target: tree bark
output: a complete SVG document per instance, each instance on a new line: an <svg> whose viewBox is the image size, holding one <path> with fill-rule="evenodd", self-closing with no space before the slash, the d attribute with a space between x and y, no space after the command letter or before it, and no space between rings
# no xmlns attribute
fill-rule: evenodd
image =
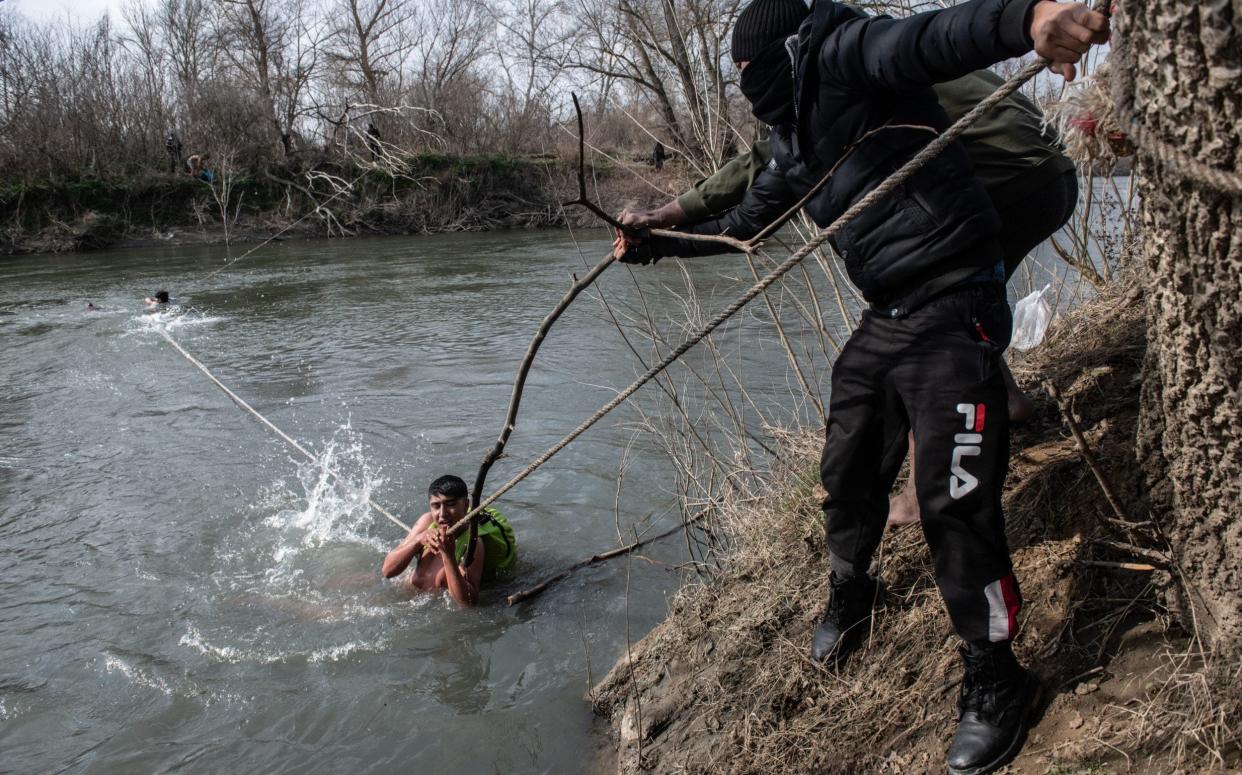
<svg viewBox="0 0 1242 775"><path fill-rule="evenodd" d="M1206 645L1233 654L1242 650L1242 418L1242 199L1150 159L1151 143L1139 149L1141 213L1144 242L1141 268L1147 292L1148 339L1137 444L1152 499L1154 516L1169 541L1181 585L1179 604L1183 621L1198 632ZM1156 139L1220 170L1242 170L1242 2L1233 0L1181 3L1170 0L1135 0L1123 4L1117 29L1121 62L1115 63L1117 103Z"/></svg>

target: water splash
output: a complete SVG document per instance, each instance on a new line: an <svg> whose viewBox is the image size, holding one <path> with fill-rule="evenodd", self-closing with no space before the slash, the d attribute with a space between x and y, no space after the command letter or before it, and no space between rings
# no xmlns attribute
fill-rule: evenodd
<svg viewBox="0 0 1242 775"><path fill-rule="evenodd" d="M157 690L167 696L174 696L175 691L164 679L127 662L115 654L105 653L104 670L110 674L119 674L126 678L130 683Z"/></svg>
<svg viewBox="0 0 1242 775"><path fill-rule="evenodd" d="M184 328L219 323L228 319L222 316L205 315L188 308L174 307L166 309L150 311L129 318L132 325L125 334L140 333L149 333L161 328L170 332Z"/></svg>
<svg viewBox="0 0 1242 775"><path fill-rule="evenodd" d="M123 678L131 685L153 690L169 697L198 702L207 708L219 702L234 704L245 703L246 699L235 693L218 693L201 689L186 675L166 679L151 668L139 664L141 657L132 657L128 659L117 653L107 651L103 653L103 669L105 673Z"/></svg>
<svg viewBox="0 0 1242 775"><path fill-rule="evenodd" d="M313 449L314 461L280 459L279 466L283 472L292 464L295 476L280 476L248 509L254 515L228 534L218 548L210 581L215 590L204 599L210 601L187 624L179 645L197 652L214 662L267 664L297 660L313 663L334 663L361 651L385 650L390 632L415 609L435 604L430 598L413 602L380 578L379 566L390 535L376 523L383 520L368 507L367 500L385 481L377 468L368 461L362 439L345 421L325 444ZM325 470L337 471L339 480Z"/></svg>
<svg viewBox="0 0 1242 775"><path fill-rule="evenodd" d="M339 427L314 461L295 461L300 493L289 489L287 483L282 480L273 491L281 500L292 495L299 506L280 508L264 521L268 526L276 528L284 534L285 542L276 549L275 559L280 560L305 548L319 548L333 542L355 543L384 551L384 545L365 531L376 518L367 502L375 491L387 482L377 469L368 462L362 442L348 421ZM347 481L338 481L328 470L337 471Z"/></svg>

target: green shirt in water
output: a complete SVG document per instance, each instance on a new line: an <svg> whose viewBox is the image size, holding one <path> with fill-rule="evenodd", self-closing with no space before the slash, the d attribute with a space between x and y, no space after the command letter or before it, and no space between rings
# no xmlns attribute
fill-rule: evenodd
<svg viewBox="0 0 1242 775"><path fill-rule="evenodd" d="M484 550L484 566L482 579L489 580L512 569L516 559L516 543L514 531L504 516L497 510L488 506L483 511L478 524L478 535ZM459 564L465 555L469 542L469 529L463 531L456 537L455 558Z"/></svg>
<svg viewBox="0 0 1242 775"><path fill-rule="evenodd" d="M975 173L998 209L1010 206L1065 172L1074 169L1073 163L1061 152L1059 139L1053 130L1042 126L1043 117L1038 107L1022 94L1014 94L1002 101L963 133L961 139L974 165ZM757 141L750 150L733 158L710 177L701 181L676 199L690 224L729 210L739 203L755 178L770 161L768 141ZM977 71L955 80L933 85L937 96L951 121L956 121L1004 82L1000 77L989 71Z"/></svg>

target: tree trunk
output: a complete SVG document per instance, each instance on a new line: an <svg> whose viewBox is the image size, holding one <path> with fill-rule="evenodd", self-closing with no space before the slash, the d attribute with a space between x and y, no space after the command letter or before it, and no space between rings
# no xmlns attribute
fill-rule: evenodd
<svg viewBox="0 0 1242 775"><path fill-rule="evenodd" d="M1180 578L1180 605L1183 622L1197 630L1207 646L1235 653L1242 651L1242 319L1242 197L1225 193L1193 175L1151 160L1152 141L1139 149L1142 162L1139 184L1144 241L1142 272L1147 291L1148 347L1142 391L1138 447L1151 494L1154 516L1168 537ZM1150 137L1221 170L1242 170L1242 2L1227 0L1187 3L1170 0L1129 0L1118 21L1121 61L1116 62L1118 107L1129 110Z"/></svg>

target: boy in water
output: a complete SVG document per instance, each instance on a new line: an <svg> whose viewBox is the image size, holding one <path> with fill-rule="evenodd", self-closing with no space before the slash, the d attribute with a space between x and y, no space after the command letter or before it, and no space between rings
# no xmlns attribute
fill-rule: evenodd
<svg viewBox="0 0 1242 775"><path fill-rule="evenodd" d="M149 306L155 306L166 305L170 303L170 298L168 292L164 290L161 290L156 292L153 297L147 297L144 299L144 303Z"/></svg>
<svg viewBox="0 0 1242 775"><path fill-rule="evenodd" d="M386 556L382 570L385 579L400 575L414 561L416 566L406 583L412 590L431 591L445 588L451 597L461 605L469 607L477 603L481 582L512 566L515 556L515 545L512 531L504 517L492 509L485 509L481 519L473 558L467 563L469 532L465 530L455 538L450 538L447 532L469 512L469 494L465 482L457 476L445 475L433 481L428 490L429 510L419 518L405 539Z"/></svg>

